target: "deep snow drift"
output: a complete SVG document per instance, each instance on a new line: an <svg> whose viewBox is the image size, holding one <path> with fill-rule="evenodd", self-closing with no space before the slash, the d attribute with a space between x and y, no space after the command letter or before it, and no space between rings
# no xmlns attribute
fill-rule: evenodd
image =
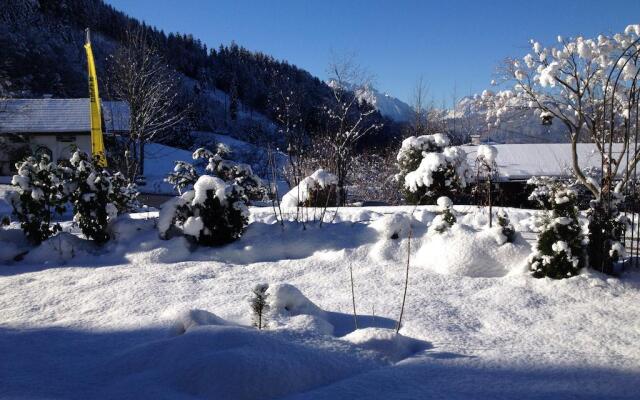
<svg viewBox="0 0 640 400"><path fill-rule="evenodd" d="M251 208L251 224L241 240L220 248L195 248L181 236L165 241L158 238L156 213L141 213L118 219L112 228L115 239L100 248L80 237L68 221L64 226L67 233L52 238L35 249L25 243L15 223L0 233L0 397L43 398L216 398L252 399L273 398L319 399L426 398L464 399L563 398L636 398L640 375L640 273L631 271L616 279L587 271L573 278L560 281L531 279L523 267L530 250L532 211L505 209L519 233L514 243L501 243L487 226L486 208L455 206L458 224L440 236L427 228L436 215L436 207L424 207L407 207L329 209L322 227L317 222L320 213L307 209L308 224L277 223L271 208ZM254 285L267 283L267 330L253 329L249 303ZM402 297L409 229L412 233L407 303L399 336L394 331ZM352 269L358 326L356 330L349 278ZM29 250L18 262L13 255Z"/></svg>

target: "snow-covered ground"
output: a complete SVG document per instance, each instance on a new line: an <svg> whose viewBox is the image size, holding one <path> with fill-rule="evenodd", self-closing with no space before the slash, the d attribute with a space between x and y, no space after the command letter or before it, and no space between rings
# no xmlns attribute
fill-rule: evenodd
<svg viewBox="0 0 640 400"><path fill-rule="evenodd" d="M531 278L523 268L531 243L521 237L512 244L497 245L495 233L486 229L486 210L456 206L458 220L465 224L442 236L429 233L434 207L419 207L410 219L411 207L352 208L328 211L326 224L318 226L319 213L308 210L308 218L317 222L277 224L271 208L252 208L249 229L239 241L220 248L193 248L181 237L160 241L155 228L156 213L142 213L119 219L113 228L116 239L99 249L74 234L62 234L29 251L22 261L10 261L15 253L28 249L15 223L8 229L0 229L0 245L6 261L0 261L0 398L203 398L248 399L279 398L302 399L463 399L638 398L640 372L640 273L631 270L617 279L586 271L577 277L559 281ZM268 330L252 329L249 302L253 286L268 282ZM409 224L413 225L407 302L400 337L393 334L402 299ZM506 209L518 230L530 239L529 224L533 211ZM355 330L349 277L352 268L359 329ZM68 222L64 229L74 232Z"/></svg>

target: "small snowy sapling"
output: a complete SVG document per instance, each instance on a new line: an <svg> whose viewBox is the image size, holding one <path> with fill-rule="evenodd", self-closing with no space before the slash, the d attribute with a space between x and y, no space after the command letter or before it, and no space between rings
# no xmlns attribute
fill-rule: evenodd
<svg viewBox="0 0 640 400"><path fill-rule="evenodd" d="M457 220L454 214L452 209L453 205L452 200L445 196L438 197L437 203L440 208L440 213L434 219L432 223L432 228L435 232L439 233L443 233L453 226Z"/></svg>
<svg viewBox="0 0 640 400"><path fill-rule="evenodd" d="M269 287L269 284L257 284L252 290L253 296L250 301L251 308L252 312L253 326L257 327L260 330L266 326L265 316L269 309L269 306L266 300L269 295L266 292Z"/></svg>
<svg viewBox="0 0 640 400"><path fill-rule="evenodd" d="M507 214L504 210L500 210L497 215L497 222L501 230L502 235L506 238L506 243L512 243L515 238L515 230Z"/></svg>

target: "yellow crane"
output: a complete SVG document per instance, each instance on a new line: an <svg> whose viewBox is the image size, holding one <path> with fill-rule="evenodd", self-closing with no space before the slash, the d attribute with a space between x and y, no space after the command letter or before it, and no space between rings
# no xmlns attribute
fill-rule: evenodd
<svg viewBox="0 0 640 400"><path fill-rule="evenodd" d="M86 30L86 41L84 46L86 51L88 64L88 78L89 88L90 110L91 134L91 146L92 156L98 166L105 168L107 167L107 163L104 145L102 130L101 110L96 70L91 44L89 27Z"/></svg>

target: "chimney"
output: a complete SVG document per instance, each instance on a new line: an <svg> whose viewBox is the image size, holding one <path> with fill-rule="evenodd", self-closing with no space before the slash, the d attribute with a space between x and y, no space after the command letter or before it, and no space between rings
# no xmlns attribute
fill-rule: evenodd
<svg viewBox="0 0 640 400"><path fill-rule="evenodd" d="M480 145L481 143L481 135L477 134L473 134L475 135L470 135L471 143L473 145Z"/></svg>
<svg viewBox="0 0 640 400"><path fill-rule="evenodd" d="M53 95L51 94L43 94L42 97L44 99L52 99Z"/></svg>

